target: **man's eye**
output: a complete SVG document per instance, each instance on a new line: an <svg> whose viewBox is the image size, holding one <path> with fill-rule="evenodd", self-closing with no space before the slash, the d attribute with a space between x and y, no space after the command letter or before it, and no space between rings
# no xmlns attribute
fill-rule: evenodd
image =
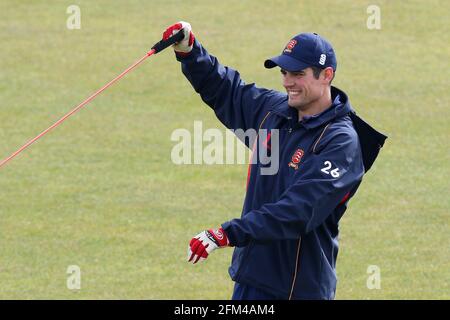
<svg viewBox="0 0 450 320"><path fill-rule="evenodd" d="M280 70L281 74L286 75L287 72L284 70L282 69Z"/></svg>
<svg viewBox="0 0 450 320"><path fill-rule="evenodd" d="M302 76L305 74L302 72L292 72L293 76Z"/></svg>

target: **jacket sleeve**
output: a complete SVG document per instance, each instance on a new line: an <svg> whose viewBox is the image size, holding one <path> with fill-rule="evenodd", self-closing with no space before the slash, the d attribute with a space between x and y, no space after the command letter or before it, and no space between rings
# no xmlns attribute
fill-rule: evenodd
<svg viewBox="0 0 450 320"><path fill-rule="evenodd" d="M245 246L252 240L262 242L274 240L297 239L318 227L332 214L334 210L347 193L355 186L361 182L364 171L359 140L354 132L342 132L335 134L330 140L321 142L319 148L323 148L319 154L310 154L304 163L299 164L298 172L292 185L286 189L277 202L263 205L260 209L247 212L241 219L234 219L221 225L233 246Z"/></svg>
<svg viewBox="0 0 450 320"><path fill-rule="evenodd" d="M196 39L192 50L188 56L177 55L177 60L181 61L182 71L197 93L199 93L203 101L213 109L217 117L227 128L235 130L240 129L244 130L251 129L257 130L268 108L285 100L287 96L277 91L259 88L253 84L246 84L241 78L238 72L228 67L221 65L217 59L206 51Z"/></svg>

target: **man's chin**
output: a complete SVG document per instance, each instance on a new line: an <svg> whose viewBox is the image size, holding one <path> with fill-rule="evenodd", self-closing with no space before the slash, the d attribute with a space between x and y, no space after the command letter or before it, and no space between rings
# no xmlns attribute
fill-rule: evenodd
<svg viewBox="0 0 450 320"><path fill-rule="evenodd" d="M288 101L288 106L298 109L301 109L303 105L304 104L300 101L296 100L292 101L290 98Z"/></svg>

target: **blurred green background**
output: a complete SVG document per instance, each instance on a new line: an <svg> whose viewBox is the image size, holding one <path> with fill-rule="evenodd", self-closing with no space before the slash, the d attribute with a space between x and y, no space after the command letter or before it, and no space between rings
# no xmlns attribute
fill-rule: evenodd
<svg viewBox="0 0 450 320"><path fill-rule="evenodd" d="M446 1L182 1L17 1L0 1L0 158L4 158L50 125L144 54L158 40L166 27L179 20L190 21L197 39L224 64L239 70L244 79L264 87L282 90L279 72L263 68L264 59L278 54L293 34L307 31L320 33L333 43L338 57L337 74L333 84L347 92L356 111L389 138L376 163L368 174L341 222L337 299L450 299L449 182L449 120L450 2ZM233 285L227 272L233 250L218 250L205 262L193 266L186 262L188 241L198 232L240 215L245 191L247 167L243 165L173 165L170 156L174 142L169 139L174 129L185 128L192 131L194 120L203 120L203 128L224 128L195 93L181 72L172 52L168 50L148 60L59 127L0 169L0 299L230 299ZM81 30L69 30L66 26L69 5L77 5L81 10ZM81 290L70 290L67 286L69 264L81 268ZM367 26L369 4L381 9L381 30L370 30ZM381 273L381 288L370 290L367 286L370 265L378 266Z"/></svg>

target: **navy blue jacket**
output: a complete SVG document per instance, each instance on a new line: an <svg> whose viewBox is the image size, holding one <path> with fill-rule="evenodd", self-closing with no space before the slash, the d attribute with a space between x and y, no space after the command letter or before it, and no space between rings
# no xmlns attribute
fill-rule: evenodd
<svg viewBox="0 0 450 320"><path fill-rule="evenodd" d="M352 110L346 94L332 86L332 105L321 113L298 121L298 111L287 104L287 94L257 87L253 84L245 84L237 71L222 65L195 40L193 51L187 57L177 56L182 65L182 71L205 103L211 107L220 121L229 129L256 129L279 130L279 171L273 175L262 175L261 170L265 165L259 162L250 165L247 190L241 218L225 222L222 226L231 243L235 247L229 272L234 281L247 284L276 295L281 299L334 299L336 287L336 262L338 250L338 223L346 209L348 201L355 193L365 172L359 139L349 115ZM270 139L266 144L270 149Z"/></svg>

